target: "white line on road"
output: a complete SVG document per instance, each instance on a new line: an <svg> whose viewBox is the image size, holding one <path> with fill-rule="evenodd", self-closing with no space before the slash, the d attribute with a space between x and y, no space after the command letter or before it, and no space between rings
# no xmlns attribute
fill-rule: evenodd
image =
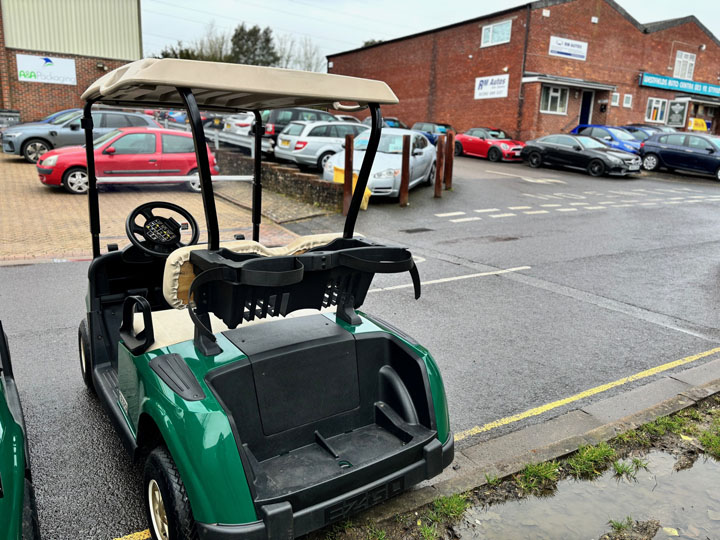
<svg viewBox="0 0 720 540"><path fill-rule="evenodd" d="M603 206L590 206L583 208L586 210L591 210L604 209L607 207Z"/></svg>
<svg viewBox="0 0 720 540"><path fill-rule="evenodd" d="M556 211L561 212L571 212L578 211L578 209L576 208L557 208Z"/></svg>
<svg viewBox="0 0 720 540"><path fill-rule="evenodd" d="M529 206L511 206L513 207L508 207L508 209L513 210L523 210L530 209L533 207Z"/></svg>
<svg viewBox="0 0 720 540"><path fill-rule="evenodd" d="M639 201L636 199L631 199L629 200L622 200L619 202L626 203L635 203Z"/></svg>
<svg viewBox="0 0 720 540"><path fill-rule="evenodd" d="M659 204L655 202L642 202L644 203L639 203L640 206L656 206Z"/></svg>
<svg viewBox="0 0 720 540"><path fill-rule="evenodd" d="M686 198L684 197L672 197L667 200L683 200Z"/></svg>
<svg viewBox="0 0 720 540"><path fill-rule="evenodd" d="M515 267L501 270L464 275L421 282L423 286L428 285L437 284L461 280L469 279L494 275L498 275L532 269L530 266L523 266L519 267ZM394 290L413 287L412 283L408 284L405 284L381 288L370 289L368 293Z"/></svg>
<svg viewBox="0 0 720 540"><path fill-rule="evenodd" d="M559 207L562 205L558 204L542 204L539 206L544 207L551 208L555 207Z"/></svg>
<svg viewBox="0 0 720 540"><path fill-rule="evenodd" d="M572 203L568 203L572 206L588 206L589 204L590 203L582 202L574 202Z"/></svg>
<svg viewBox="0 0 720 540"><path fill-rule="evenodd" d="M526 211L522 213L529 215L542 214L547 214L550 212L546 210L536 210L534 211Z"/></svg>
<svg viewBox="0 0 720 540"><path fill-rule="evenodd" d="M633 204L617 204L612 207L614 208L619 208L632 207L636 206Z"/></svg>
<svg viewBox="0 0 720 540"><path fill-rule="evenodd" d="M475 209L474 212L479 213L496 212L501 210L498 208L490 208L488 209Z"/></svg>
<svg viewBox="0 0 720 540"><path fill-rule="evenodd" d="M449 217L454 216L465 215L465 212L459 211L455 212L440 213L434 215L437 217Z"/></svg>
<svg viewBox="0 0 720 540"><path fill-rule="evenodd" d="M501 214L496 214L492 215L492 214L488 217L495 218L499 218L516 216L516 214L512 213L505 213Z"/></svg>
<svg viewBox="0 0 720 540"><path fill-rule="evenodd" d="M481 219L483 218L477 217L469 217L465 218L451 219L450 222L455 223L459 223L482 220Z"/></svg>

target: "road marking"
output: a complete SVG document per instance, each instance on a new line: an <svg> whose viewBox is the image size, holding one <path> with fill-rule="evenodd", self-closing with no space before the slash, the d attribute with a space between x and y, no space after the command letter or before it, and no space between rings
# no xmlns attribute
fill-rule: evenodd
<svg viewBox="0 0 720 540"><path fill-rule="evenodd" d="M529 206L514 206L512 207L508 207L509 210L523 210L530 209L533 207Z"/></svg>
<svg viewBox="0 0 720 540"><path fill-rule="evenodd" d="M573 203L568 203L572 206L585 206L589 205L589 203L583 202L575 202Z"/></svg>
<svg viewBox="0 0 720 540"><path fill-rule="evenodd" d="M485 272L438 279L421 282L422 286L456 281L494 275L498 275L532 269L530 266L524 266L520 267L515 267L507 269ZM381 288L377 288L368 290L368 293L375 292L396 290L413 287L412 283L408 284L405 284Z"/></svg>
<svg viewBox="0 0 720 540"><path fill-rule="evenodd" d="M449 217L454 216L465 215L465 212L459 211L455 211L457 212L452 212L435 214L436 217Z"/></svg>
<svg viewBox="0 0 720 540"><path fill-rule="evenodd" d="M672 197L667 200L683 200L686 198L684 197Z"/></svg>
<svg viewBox="0 0 720 540"><path fill-rule="evenodd" d="M522 213L530 215L541 214L547 214L550 212L546 210L537 210L535 211L526 211Z"/></svg>
<svg viewBox="0 0 720 540"><path fill-rule="evenodd" d="M614 208L620 208L631 207L636 206L633 204L617 204L612 207Z"/></svg>
<svg viewBox="0 0 720 540"><path fill-rule="evenodd" d="M604 205L608 205L613 204L616 202L614 201L601 201L597 204Z"/></svg>
<svg viewBox="0 0 720 540"><path fill-rule="evenodd" d="M561 205L559 204L542 204L539 206L543 207L552 208L557 207L561 207Z"/></svg>
<svg viewBox="0 0 720 540"><path fill-rule="evenodd" d="M149 529L138 532L133 533L125 536L114 539L115 540L143 540L150 539L151 535Z"/></svg>
<svg viewBox="0 0 720 540"><path fill-rule="evenodd" d="M477 217L469 217L465 218L451 219L450 222L454 223L458 223L474 221L480 220L483 218Z"/></svg>
<svg viewBox="0 0 720 540"><path fill-rule="evenodd" d="M515 174L511 174L495 170L486 170L486 172L517 178L527 182L533 183L537 183L546 184L553 183L566 184L566 182L558 179L550 178L544 179L538 178L534 178L526 177Z"/></svg>
<svg viewBox="0 0 720 540"><path fill-rule="evenodd" d="M720 352L720 346L701 353L654 367L603 385L598 386L559 400L554 401L544 405L530 409L521 413L507 417L457 433L454 438L456 442L471 436L513 423L524 419L542 414L551 410L609 390L619 386L655 375L682 365L688 364Z"/></svg>
<svg viewBox="0 0 720 540"><path fill-rule="evenodd" d="M702 199L706 198L706 196L702 196L694 195L696 196L691 196L688 198L695 199Z"/></svg>
<svg viewBox="0 0 720 540"><path fill-rule="evenodd" d="M561 212L571 212L578 211L578 209L576 208L557 208L556 211Z"/></svg>
<svg viewBox="0 0 720 540"><path fill-rule="evenodd" d="M680 204L683 202L681 201L666 201L662 204L669 204L667 205L674 204Z"/></svg>
<svg viewBox="0 0 720 540"><path fill-rule="evenodd" d="M639 205L644 206L655 206L659 203L653 202L645 202L643 203L639 203Z"/></svg>
<svg viewBox="0 0 720 540"><path fill-rule="evenodd" d="M603 206L590 206L583 208L586 210L591 210L604 209L607 207Z"/></svg>
<svg viewBox="0 0 720 540"><path fill-rule="evenodd" d="M626 203L635 203L639 201L636 199L631 199L629 200L622 200L619 202Z"/></svg>
<svg viewBox="0 0 720 540"><path fill-rule="evenodd" d="M488 209L478 209L474 210L474 212L479 213L496 212L501 210L498 208L490 208Z"/></svg>
<svg viewBox="0 0 720 540"><path fill-rule="evenodd" d="M495 218L499 218L516 216L516 214L512 213L504 213L502 214L497 214L491 215L488 217Z"/></svg>

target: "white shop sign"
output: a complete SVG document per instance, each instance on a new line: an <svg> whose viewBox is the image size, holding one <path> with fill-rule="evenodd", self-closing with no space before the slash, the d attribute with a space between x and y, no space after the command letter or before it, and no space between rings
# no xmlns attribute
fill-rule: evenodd
<svg viewBox="0 0 720 540"><path fill-rule="evenodd" d="M588 43L555 36L550 36L549 55L556 56L584 61L586 60Z"/></svg>
<svg viewBox="0 0 720 540"><path fill-rule="evenodd" d="M509 79L509 74L475 78L475 92L474 99L479 99L500 98L507 97L508 93Z"/></svg>
<svg viewBox="0 0 720 540"><path fill-rule="evenodd" d="M16 54L17 64L18 80L24 82L30 82L56 84L73 85L77 85L75 60L69 59L50 57L45 57L21 54Z"/></svg>

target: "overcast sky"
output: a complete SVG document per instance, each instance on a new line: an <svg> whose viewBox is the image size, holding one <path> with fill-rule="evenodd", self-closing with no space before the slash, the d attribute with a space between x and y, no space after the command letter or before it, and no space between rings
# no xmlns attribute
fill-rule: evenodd
<svg viewBox="0 0 720 540"><path fill-rule="evenodd" d="M519 0L459 0L445 1L431 0L257 0L141 0L144 56L155 56L166 46L181 40L188 44L203 36L211 22L221 31L231 31L241 23L271 27L276 34L288 34L299 39L309 36L315 43L323 56L359 47L367 40L374 39L386 40L458 22L527 3ZM642 23L690 15L694 15L716 35L720 37L720 0L617 0L620 5Z"/></svg>

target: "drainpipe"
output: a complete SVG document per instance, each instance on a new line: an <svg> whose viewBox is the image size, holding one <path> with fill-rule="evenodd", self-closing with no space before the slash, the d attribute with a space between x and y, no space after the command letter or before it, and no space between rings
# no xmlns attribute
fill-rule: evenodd
<svg viewBox="0 0 720 540"><path fill-rule="evenodd" d="M519 95L518 114L516 126L516 135L520 139L522 119L524 104L524 86L521 80L524 76L526 62L531 16L531 4L528 4L526 11L526 27L522 61L520 77L521 79L519 87Z"/></svg>

